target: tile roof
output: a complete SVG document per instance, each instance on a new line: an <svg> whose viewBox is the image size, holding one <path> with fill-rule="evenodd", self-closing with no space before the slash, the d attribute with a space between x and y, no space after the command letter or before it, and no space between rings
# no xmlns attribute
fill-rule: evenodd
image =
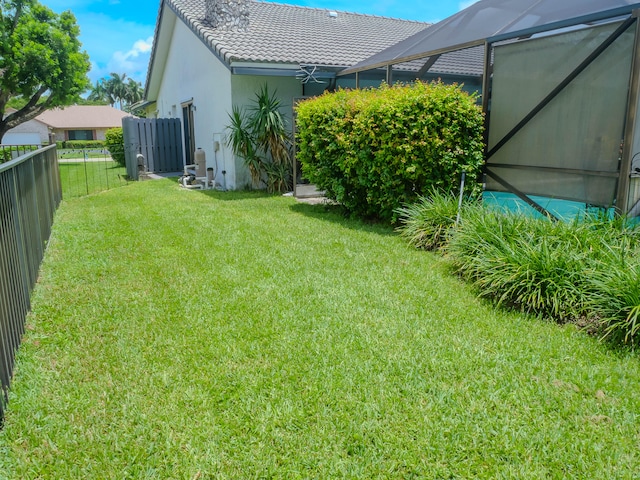
<svg viewBox="0 0 640 480"><path fill-rule="evenodd" d="M336 16L329 16L330 10L256 1L249 2L249 28L245 31L223 30L211 27L205 20L205 0L163 0L194 32L197 36L226 62L253 62L286 63L340 67L351 66L388 47L428 27L427 23L338 11Z"/></svg>
<svg viewBox="0 0 640 480"><path fill-rule="evenodd" d="M35 117L35 119L53 128L60 129L80 129L109 128L122 126L122 118L130 116L130 114L109 106L74 105L66 107L62 109L59 108L48 110Z"/></svg>
<svg viewBox="0 0 640 480"><path fill-rule="evenodd" d="M465 49L447 53L440 56L429 70L430 73L480 77L483 75L484 61L484 46L476 46ZM418 72L430 57L392 65L395 70Z"/></svg>

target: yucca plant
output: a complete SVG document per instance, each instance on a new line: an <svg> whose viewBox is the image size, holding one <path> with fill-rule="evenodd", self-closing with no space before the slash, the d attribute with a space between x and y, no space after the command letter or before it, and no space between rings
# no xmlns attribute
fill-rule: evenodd
<svg viewBox="0 0 640 480"><path fill-rule="evenodd" d="M270 156L272 161L277 164L291 165L291 138L284 118L280 110L281 106L279 100L269 92L267 85L264 85L256 95L255 103L250 107L250 127L253 134L259 147Z"/></svg>
<svg viewBox="0 0 640 480"><path fill-rule="evenodd" d="M227 128L230 132L228 139L228 144L235 154L243 158L250 172L253 186L258 186L263 182L270 191L282 192L290 188L292 172L291 151L291 141L284 117L280 111L280 102L275 95L269 92L268 88L265 84L257 94L254 102L247 111L235 105L229 115L230 123Z"/></svg>
<svg viewBox="0 0 640 480"><path fill-rule="evenodd" d="M401 224L395 230L411 245L419 249L434 250L441 248L447 241L451 229L455 224L458 213L458 200L454 194L444 192L434 188L428 196L420 196L417 202L394 210Z"/></svg>
<svg viewBox="0 0 640 480"><path fill-rule="evenodd" d="M227 127L230 133L227 139L227 144L235 154L243 159L250 173L253 186L258 186L261 182L263 167L263 162L257 153L256 141L250 129L250 120L242 109L234 104L232 111L229 115L230 123Z"/></svg>

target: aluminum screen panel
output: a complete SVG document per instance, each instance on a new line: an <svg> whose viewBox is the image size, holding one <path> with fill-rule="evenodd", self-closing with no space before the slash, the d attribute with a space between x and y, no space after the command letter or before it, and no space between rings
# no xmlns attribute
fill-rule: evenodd
<svg viewBox="0 0 640 480"><path fill-rule="evenodd" d="M525 126L487 161L490 170L509 178L509 183L524 193L572 200L600 206L611 206L615 196L615 189L625 123L634 41L635 28L629 28ZM495 47L489 135L489 148L493 147L572 71L609 37L620 24L612 24L548 37ZM502 186L488 180L487 189L503 190Z"/></svg>

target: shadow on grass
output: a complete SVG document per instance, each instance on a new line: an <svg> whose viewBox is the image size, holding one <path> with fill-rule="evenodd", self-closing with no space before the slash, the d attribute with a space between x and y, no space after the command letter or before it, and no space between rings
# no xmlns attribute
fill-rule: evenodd
<svg viewBox="0 0 640 480"><path fill-rule="evenodd" d="M237 201L280 197L280 194L271 194L264 191L254 190L226 191L215 190L195 190L195 192L203 194L217 200L226 201Z"/></svg>
<svg viewBox="0 0 640 480"><path fill-rule="evenodd" d="M368 221L350 217L341 205L323 204L309 204L300 202L290 206L292 211L306 216L325 221L329 221L351 229L369 232L373 232L382 235L396 235L392 226L381 222L373 221Z"/></svg>

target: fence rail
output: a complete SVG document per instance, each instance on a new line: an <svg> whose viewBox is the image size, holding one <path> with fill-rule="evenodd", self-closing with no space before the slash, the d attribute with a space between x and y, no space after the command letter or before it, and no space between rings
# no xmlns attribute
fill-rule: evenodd
<svg viewBox="0 0 640 480"><path fill-rule="evenodd" d="M0 384L2 391L0 397L0 420L6 406L16 353L24 330L26 316L30 308L30 295L37 279L39 267L44 255L45 247L50 235L55 212L62 199L61 183L55 145L47 147L24 155L6 163L0 164Z"/></svg>
<svg viewBox="0 0 640 480"><path fill-rule="evenodd" d="M38 145L0 145L0 164L4 163L30 152L37 150L42 147Z"/></svg>
<svg viewBox="0 0 640 480"><path fill-rule="evenodd" d="M108 151L104 149L58 149L59 166L63 195L66 200L76 197L83 196L127 185L129 181L126 168L116 163Z"/></svg>

